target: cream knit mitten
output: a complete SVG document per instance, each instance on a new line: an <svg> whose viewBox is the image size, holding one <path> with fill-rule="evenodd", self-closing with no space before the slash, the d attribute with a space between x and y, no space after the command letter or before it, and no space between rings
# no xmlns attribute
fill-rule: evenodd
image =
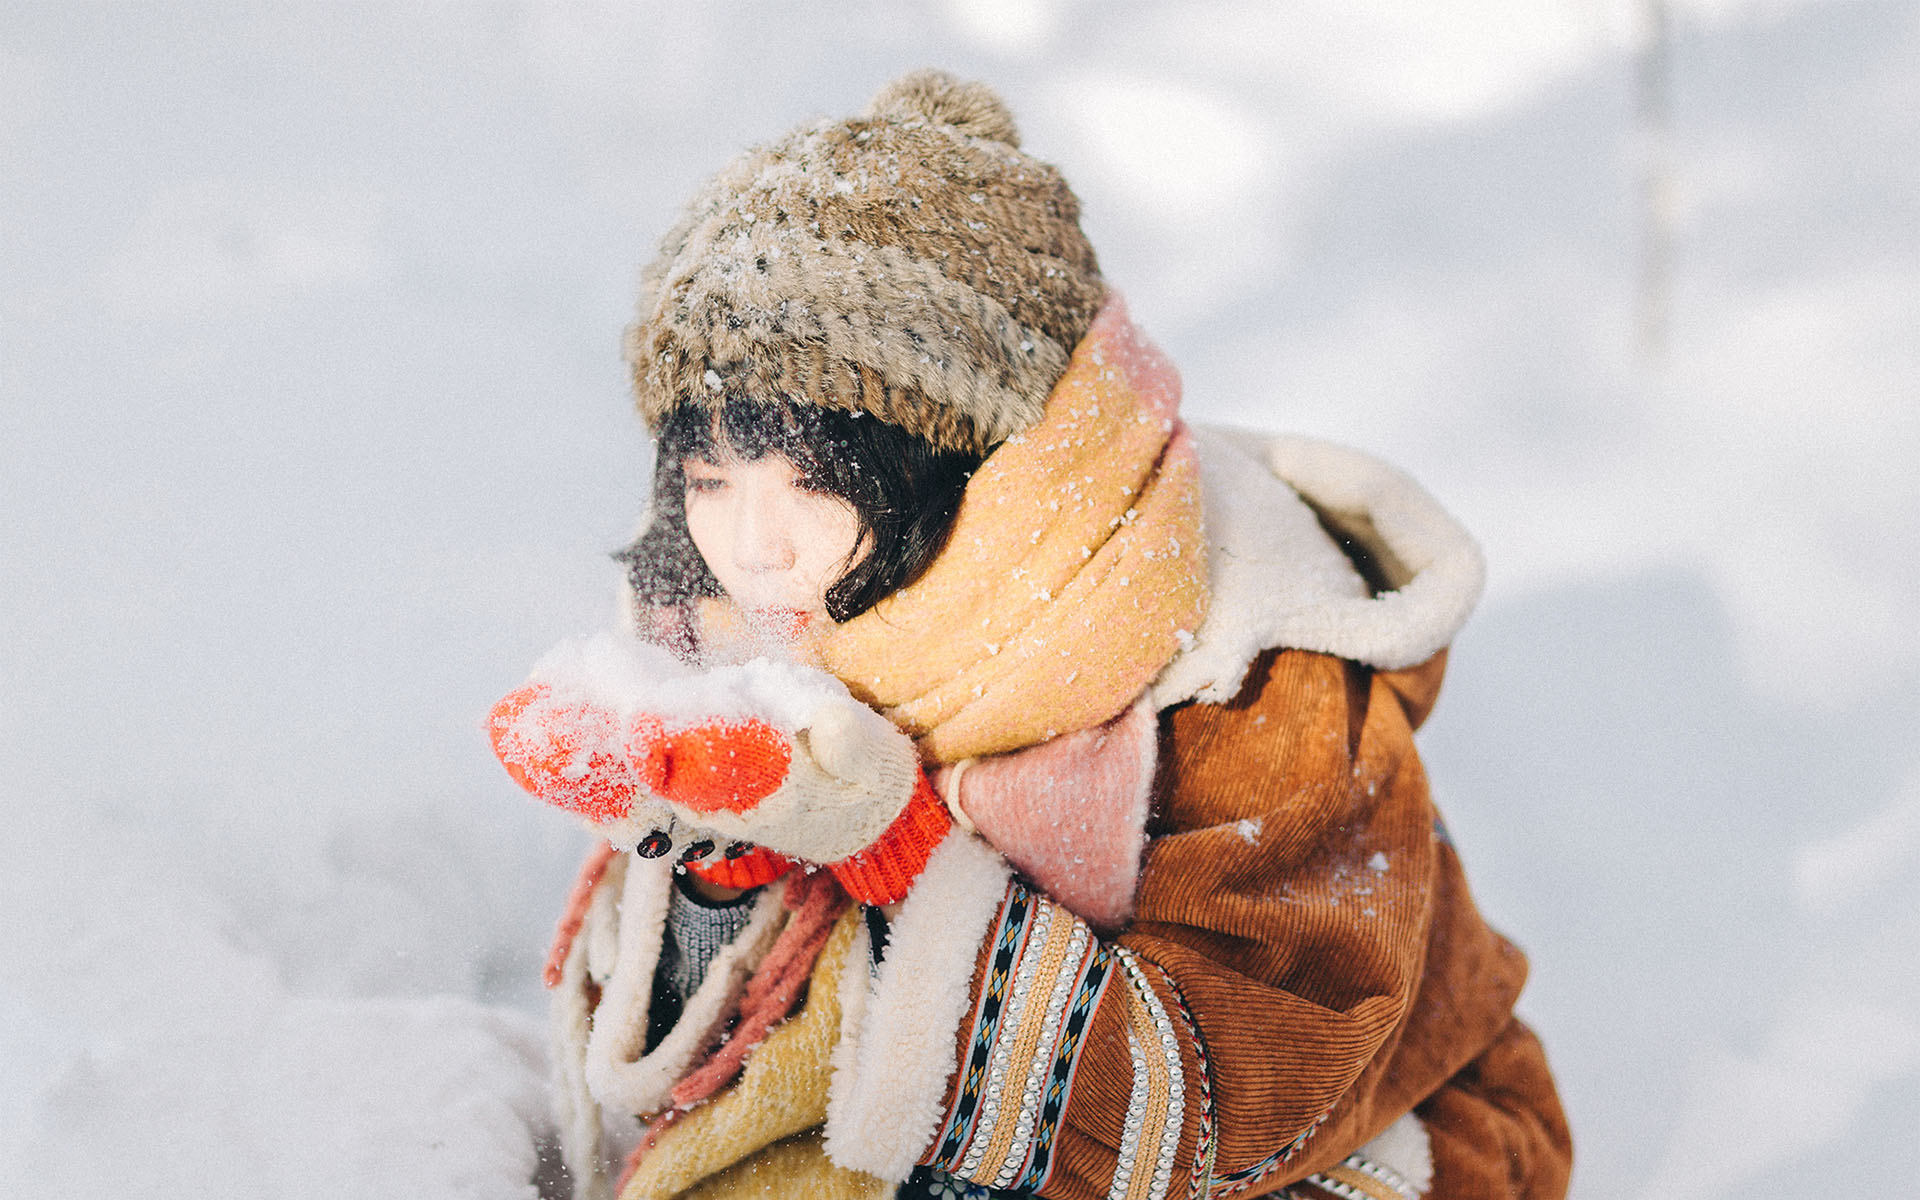
<svg viewBox="0 0 1920 1200"><path fill-rule="evenodd" d="M853 698L839 681L817 669L765 659L697 673L646 643L605 637L551 654L535 672L535 681L504 697L487 719L494 750L511 775L537 798L586 818L596 831L651 858L681 844L683 862L714 881L743 887L775 876L788 858L828 866L855 897L876 904L899 900L951 822L925 778L911 740L887 719Z"/></svg>

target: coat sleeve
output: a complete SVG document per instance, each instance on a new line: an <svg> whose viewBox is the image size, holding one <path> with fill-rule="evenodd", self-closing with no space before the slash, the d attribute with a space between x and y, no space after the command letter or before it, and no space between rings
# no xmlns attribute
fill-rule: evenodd
<svg viewBox="0 0 1920 1200"><path fill-rule="evenodd" d="M1133 922L1109 941L1018 879L1011 881L975 965L971 1010L961 1023L940 1132L921 1160L974 1182L1066 1200L1259 1195L1338 1162L1466 1064L1504 1025L1525 965L1471 910L1456 882L1411 740L1411 718L1425 715L1389 678L1329 656L1289 651L1265 655L1232 702L1178 707L1164 717L1154 819ZM1473 983L1441 1019L1408 1020L1422 986L1436 906L1458 890L1464 910L1437 919L1467 942L1442 956Z"/></svg>

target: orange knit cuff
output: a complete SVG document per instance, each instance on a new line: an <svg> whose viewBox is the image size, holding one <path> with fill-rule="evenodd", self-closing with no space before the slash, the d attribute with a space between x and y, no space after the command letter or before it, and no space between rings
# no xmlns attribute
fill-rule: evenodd
<svg viewBox="0 0 1920 1200"><path fill-rule="evenodd" d="M730 859L722 857L702 862L686 864L686 870L704 881L719 886L740 889L752 888L771 882L785 874L793 864L792 860L760 847L753 847L741 856Z"/></svg>
<svg viewBox="0 0 1920 1200"><path fill-rule="evenodd" d="M846 859L828 867L850 895L869 905L891 904L903 899L933 852L953 826L952 817L923 772L918 777L913 795L903 812L874 843Z"/></svg>

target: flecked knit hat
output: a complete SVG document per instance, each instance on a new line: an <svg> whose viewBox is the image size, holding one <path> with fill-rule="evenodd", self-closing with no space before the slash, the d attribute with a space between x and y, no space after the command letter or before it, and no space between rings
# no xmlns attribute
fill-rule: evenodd
<svg viewBox="0 0 1920 1200"><path fill-rule="evenodd" d="M1055 169L1018 151L1018 132L1003 102L988 87L929 70L909 74L884 87L860 117L806 124L779 141L746 152L710 181L662 243L660 256L643 272L639 312L625 342L639 410L652 429L683 399L716 405L730 395L784 399L869 414L946 448L980 452L1033 424L1106 294L1096 259L1078 224L1079 202Z"/></svg>

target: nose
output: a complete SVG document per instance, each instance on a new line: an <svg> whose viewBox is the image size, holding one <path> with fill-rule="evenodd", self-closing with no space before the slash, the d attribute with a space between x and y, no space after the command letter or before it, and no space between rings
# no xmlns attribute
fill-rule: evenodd
<svg viewBox="0 0 1920 1200"><path fill-rule="evenodd" d="M775 573L792 569L796 556L785 514L779 511L774 499L762 493L749 496L737 509L734 536L734 563L740 570L755 573Z"/></svg>

